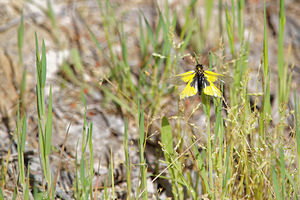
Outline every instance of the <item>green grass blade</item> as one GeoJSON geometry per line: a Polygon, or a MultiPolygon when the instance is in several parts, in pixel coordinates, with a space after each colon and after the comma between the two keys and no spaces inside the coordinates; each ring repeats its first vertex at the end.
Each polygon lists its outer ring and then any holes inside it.
{"type": "MultiPolygon", "coordinates": [[[[24,159],[24,155],[25,147],[26,138],[27,122],[26,115],[25,113],[22,120],[22,124],[21,141],[21,151],[17,153],[22,155],[20,155],[21,157],[21,163],[19,164],[22,164],[18,166],[22,167],[18,170],[23,173],[19,174],[21,175],[23,180],[22,179],[23,191],[25,188],[25,173],[24,169],[25,169],[24,159]]],[[[29,179],[29,176],[28,177],[29,179]]]]}
{"type": "MultiPolygon", "coordinates": [[[[298,191],[300,191],[300,106],[298,98],[297,100],[296,89],[294,92],[295,111],[295,124],[296,142],[296,148],[298,164],[297,169],[298,177],[297,179],[298,191]]],[[[300,195],[300,192],[297,194],[300,195]]]]}
{"type": "Polygon", "coordinates": [[[43,112],[44,108],[43,110],[42,96],[42,92],[43,93],[40,86],[38,78],[37,79],[36,89],[37,93],[37,108],[38,118],[41,119],[43,112]]]}
{"type": "Polygon", "coordinates": [[[52,87],[50,84],[49,99],[49,103],[48,107],[47,120],[45,130],[45,140],[46,138],[45,145],[46,145],[45,150],[45,155],[48,157],[50,155],[51,149],[52,133],[53,116],[52,115],[52,87]]]}
{"type": "Polygon", "coordinates": [[[223,0],[219,0],[218,5],[218,16],[219,28],[219,32],[220,38],[223,38],[223,0]]]}
{"type": "Polygon", "coordinates": [[[189,29],[190,16],[192,9],[195,5],[195,3],[198,1],[196,0],[192,0],[189,5],[187,11],[185,13],[185,22],[182,28],[182,30],[180,34],[180,39],[183,40],[185,35],[186,35],[186,30],[190,30],[189,29]]]}
{"type": "Polygon", "coordinates": [[[112,41],[114,40],[113,35],[114,34],[110,34],[110,30],[114,29],[117,23],[115,19],[113,11],[111,10],[110,9],[109,1],[107,0],[105,2],[105,12],[104,10],[103,6],[102,8],[101,0],[98,0],[98,4],[100,8],[100,10],[103,20],[103,26],[107,43],[110,56],[109,60],[110,58],[112,65],[113,66],[117,66],[117,59],[112,47],[112,41]]]}
{"type": "Polygon", "coordinates": [[[30,173],[29,168],[30,170],[29,164],[28,162],[27,171],[27,179],[25,187],[25,191],[23,191],[24,193],[24,200],[28,200],[29,198],[29,188],[30,190],[29,185],[29,179],[30,173]]]}
{"type": "Polygon", "coordinates": [[[92,139],[93,133],[92,135],[93,131],[93,123],[91,122],[88,130],[88,134],[89,138],[88,136],[89,144],[89,154],[90,152],[89,159],[90,159],[89,166],[90,170],[89,177],[89,183],[90,183],[89,185],[90,199],[93,199],[93,186],[92,184],[93,180],[92,182],[94,175],[94,162],[93,157],[94,159],[93,148],[93,137],[92,139]]]}
{"type": "Polygon", "coordinates": [[[125,69],[127,73],[125,74],[130,77],[130,70],[128,60],[128,56],[127,45],[126,40],[127,42],[127,36],[126,38],[123,28],[124,30],[123,25],[123,23],[120,24],[119,40],[121,44],[122,53],[123,61],[125,65],[126,69],[125,69]]]}
{"type": "Polygon", "coordinates": [[[235,17],[236,17],[235,14],[236,16],[235,9],[235,3],[234,2],[236,1],[232,0],[231,1],[231,10],[232,22],[232,26],[233,34],[235,34],[235,22],[236,24],[235,17]]]}
{"type": "Polygon", "coordinates": [[[275,196],[277,200],[282,200],[280,193],[280,189],[278,179],[277,174],[275,170],[275,166],[273,165],[272,164],[272,169],[271,171],[272,175],[273,189],[274,187],[275,196]]]}
{"type": "Polygon", "coordinates": [[[44,176],[47,177],[46,175],[48,171],[47,172],[46,163],[45,147],[45,138],[43,132],[42,126],[41,124],[41,120],[38,120],[39,136],[39,140],[40,152],[42,163],[43,168],[44,176]]]}
{"type": "Polygon", "coordinates": [[[131,199],[131,178],[130,174],[131,172],[131,168],[129,156],[128,145],[128,131],[127,133],[128,127],[128,121],[126,118],[125,122],[124,131],[124,143],[123,141],[125,155],[126,171],[127,190],[127,200],[131,199]]]}
{"type": "Polygon", "coordinates": [[[165,22],[167,27],[171,26],[170,25],[170,21],[169,18],[170,20],[169,9],[169,5],[168,1],[165,1],[165,2],[164,6],[165,5],[164,9],[165,13],[164,11],[165,15],[165,22]]]}
{"type": "Polygon", "coordinates": [[[0,188],[0,199],[4,199],[4,197],[1,187],[0,188]]]}
{"type": "Polygon", "coordinates": [[[110,166],[109,170],[111,183],[112,191],[112,199],[115,199],[115,191],[114,187],[115,189],[114,180],[114,171],[113,173],[114,169],[113,160],[112,150],[111,149],[110,161],[111,159],[110,166]]]}
{"type": "Polygon", "coordinates": [[[224,196],[228,195],[227,194],[228,189],[229,185],[228,182],[230,178],[231,167],[230,163],[230,161],[231,163],[230,158],[232,147],[233,146],[229,145],[226,150],[226,154],[225,161],[224,165],[226,169],[224,178],[222,184],[223,197],[224,196]]]}
{"type": "Polygon", "coordinates": [[[264,1],[264,33],[263,52],[263,70],[264,74],[263,85],[264,90],[263,99],[263,113],[262,117],[263,119],[263,123],[261,129],[263,130],[262,133],[263,138],[265,139],[265,137],[268,125],[270,120],[268,116],[272,115],[271,114],[271,110],[270,93],[270,70],[268,62],[268,42],[267,25],[266,6],[264,1]]]}
{"type": "Polygon", "coordinates": [[[20,25],[18,29],[18,51],[19,59],[19,63],[23,63],[23,59],[22,52],[24,37],[24,18],[23,11],[21,17],[20,25]]]}
{"type": "Polygon", "coordinates": [[[237,18],[238,26],[239,40],[242,41],[244,40],[244,21],[243,23],[244,17],[243,16],[244,10],[245,0],[238,0],[237,3],[237,16],[238,14],[237,18]]]}
{"type": "Polygon", "coordinates": [[[278,104],[280,107],[284,100],[284,86],[285,82],[284,65],[284,35],[285,17],[284,0],[280,0],[279,22],[278,43],[278,69],[279,85],[278,83],[279,89],[279,102],[278,104]]]}
{"type": "Polygon", "coordinates": [[[82,153],[82,155],[80,161],[80,179],[81,187],[83,195],[86,195],[86,183],[85,168],[85,157],[84,153],[86,152],[82,153]]]}
{"type": "Polygon", "coordinates": [[[267,24],[267,20],[266,7],[266,3],[264,0],[264,34],[263,51],[263,70],[265,79],[266,81],[266,78],[269,72],[268,59],[268,41],[267,24]]]}
{"type": "Polygon", "coordinates": [[[146,24],[147,35],[154,50],[156,46],[156,44],[154,40],[154,34],[150,25],[148,21],[144,15],[143,16],[144,20],[146,24]]]}
{"type": "Polygon", "coordinates": [[[75,199],[79,199],[80,193],[79,195],[79,190],[80,180],[78,174],[78,151],[77,153],[78,146],[78,142],[77,140],[76,147],[75,157],[74,162],[75,160],[74,164],[76,169],[75,174],[75,182],[73,188],[74,186],[74,195],[75,199]]]}
{"type": "Polygon", "coordinates": [[[52,5],[50,0],[47,0],[48,13],[47,13],[49,16],[51,20],[52,24],[54,27],[55,28],[56,28],[56,24],[55,15],[53,11],[52,5]]]}
{"type": "Polygon", "coordinates": [[[47,5],[48,11],[47,9],[47,14],[51,21],[53,27],[55,39],[56,39],[56,43],[58,44],[60,43],[58,29],[57,30],[57,25],[54,12],[52,7],[51,0],[47,0],[47,5]]]}
{"type": "Polygon", "coordinates": [[[86,25],[86,26],[91,36],[93,41],[98,49],[99,49],[103,56],[105,60],[109,65],[107,65],[111,67],[112,65],[111,59],[108,56],[105,52],[103,48],[101,46],[100,42],[99,42],[94,34],[87,24],[86,25]]]}
{"type": "Polygon", "coordinates": [[[44,112],[43,103],[43,89],[41,85],[41,62],[39,54],[39,48],[37,35],[35,32],[36,48],[36,62],[37,80],[36,88],[37,96],[37,104],[38,116],[40,120],[44,112]]]}
{"type": "Polygon", "coordinates": [[[163,117],[162,120],[161,137],[162,145],[163,143],[164,147],[165,151],[164,150],[165,157],[168,161],[169,162],[171,161],[169,157],[169,155],[172,155],[173,153],[173,136],[171,127],[166,117],[163,117]]]}
{"type": "Polygon", "coordinates": [[[165,23],[164,20],[162,13],[159,7],[158,9],[159,17],[158,24],[156,28],[155,36],[155,40],[158,41],[159,39],[161,29],[162,31],[162,33],[165,40],[166,38],[166,37],[168,30],[165,28],[167,28],[165,23]]]}
{"type": "MultiPolygon", "coordinates": [[[[17,141],[18,159],[19,175],[21,182],[22,185],[25,186],[25,174],[24,167],[25,169],[24,162],[24,149],[23,151],[21,150],[25,148],[22,145],[23,134],[22,131],[23,131],[24,123],[22,126],[20,119],[19,103],[18,101],[17,108],[17,141]]],[[[23,118],[24,120],[24,117],[23,118]]],[[[24,144],[25,146],[25,143],[24,144]]],[[[24,190],[24,187],[23,188],[24,190]]]]}
{"type": "Polygon", "coordinates": [[[119,40],[121,44],[121,48],[122,52],[123,61],[121,62],[123,67],[120,69],[123,69],[124,73],[124,83],[125,87],[130,89],[131,95],[134,96],[135,94],[135,90],[134,86],[132,82],[131,72],[128,60],[127,43],[126,44],[127,39],[124,33],[123,26],[122,22],[120,26],[121,27],[119,32],[118,30],[119,36],[119,40]]]}
{"type": "Polygon", "coordinates": [[[13,192],[12,200],[16,200],[17,198],[17,196],[18,190],[16,185],[13,192]]]}
{"type": "Polygon", "coordinates": [[[20,92],[21,108],[23,110],[25,110],[25,99],[26,93],[25,95],[26,91],[26,81],[27,73],[26,69],[23,69],[22,79],[21,81],[20,92]]]}
{"type": "MultiPolygon", "coordinates": [[[[146,56],[147,52],[147,41],[145,37],[144,36],[144,32],[143,28],[142,19],[140,15],[139,16],[139,25],[140,39],[139,41],[141,52],[143,59],[144,60],[146,56]]],[[[160,19],[159,22],[160,24],[160,19]]]]}
{"type": "Polygon", "coordinates": [[[77,72],[79,72],[80,75],[83,76],[84,69],[80,55],[78,50],[74,48],[71,51],[71,57],[74,64],[74,66],[77,72]]]}
{"type": "Polygon", "coordinates": [[[103,90],[106,96],[110,98],[116,103],[121,106],[122,109],[124,109],[130,113],[134,116],[136,115],[136,109],[133,108],[128,105],[126,101],[121,98],[116,96],[112,93],[111,92],[110,90],[104,87],[100,88],[103,90]]]}
{"type": "Polygon", "coordinates": [[[39,48],[37,34],[35,31],[35,36],[36,50],[36,60],[37,72],[39,78],[40,70],[40,59],[39,52],[39,48]]]}
{"type": "Polygon", "coordinates": [[[197,21],[195,20],[197,19],[195,19],[191,21],[190,24],[189,28],[183,41],[183,43],[180,49],[180,53],[184,52],[184,51],[187,47],[190,41],[191,41],[192,35],[194,32],[194,27],[197,21]]]}
{"type": "Polygon", "coordinates": [[[143,199],[146,200],[148,195],[147,192],[147,175],[146,164],[144,156],[144,146],[146,143],[145,139],[144,124],[144,115],[143,108],[140,107],[140,103],[138,101],[138,105],[139,123],[139,144],[140,160],[140,164],[141,182],[141,188],[143,199]]]}
{"type": "Polygon", "coordinates": [[[232,56],[235,57],[234,40],[234,32],[232,28],[233,24],[232,20],[229,13],[228,6],[226,3],[226,10],[225,8],[226,18],[226,27],[228,39],[231,52],[232,56]]]}
{"type": "Polygon", "coordinates": [[[71,69],[70,65],[65,62],[61,65],[61,70],[64,74],[70,81],[78,86],[82,87],[83,83],[82,85],[82,81],[79,80],[72,69],[71,69]]]}
{"type": "Polygon", "coordinates": [[[280,160],[281,176],[281,193],[282,191],[281,195],[282,199],[285,199],[285,176],[286,178],[285,168],[284,153],[282,146],[280,149],[280,160]]]}
{"type": "Polygon", "coordinates": [[[220,104],[215,103],[216,107],[215,105],[216,115],[216,119],[214,127],[214,137],[215,137],[213,145],[213,149],[214,151],[217,145],[217,139],[219,138],[220,141],[219,142],[220,144],[218,145],[222,146],[223,144],[221,143],[223,140],[222,136],[220,139],[219,135],[221,131],[220,128],[221,124],[223,121],[221,117],[222,102],[218,103],[220,104]]]}
{"type": "Polygon", "coordinates": [[[41,80],[40,78],[41,82],[41,88],[44,88],[45,87],[46,79],[47,64],[46,57],[46,52],[45,43],[43,39],[42,50],[41,64],[40,68],[41,66],[40,72],[41,72],[40,76],[41,80]]]}
{"type": "Polygon", "coordinates": [[[205,21],[206,19],[205,28],[205,39],[207,34],[207,33],[210,28],[211,20],[212,11],[214,3],[214,0],[206,0],[205,4],[206,16],[205,21]]]}
{"type": "Polygon", "coordinates": [[[85,113],[87,110],[87,105],[86,100],[83,89],[81,89],[81,98],[85,109],[85,113]]]}
{"type": "Polygon", "coordinates": [[[203,109],[206,115],[207,119],[206,125],[207,139],[208,160],[209,180],[210,189],[212,192],[212,194],[216,194],[214,192],[214,187],[213,172],[213,168],[212,151],[212,143],[210,125],[210,97],[207,96],[202,93],[201,96],[202,101],[203,109]]]}

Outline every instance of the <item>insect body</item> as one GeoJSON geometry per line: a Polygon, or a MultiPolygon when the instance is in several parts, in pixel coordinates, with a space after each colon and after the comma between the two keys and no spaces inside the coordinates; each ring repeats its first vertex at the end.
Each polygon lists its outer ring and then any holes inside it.
{"type": "Polygon", "coordinates": [[[203,90],[204,94],[220,98],[222,96],[221,92],[213,83],[222,75],[209,71],[207,71],[203,70],[203,66],[200,64],[195,65],[195,70],[190,71],[185,73],[176,75],[180,77],[183,81],[187,83],[187,85],[181,93],[180,95],[180,99],[195,95],[196,95],[198,92],[200,96],[203,90]]]}

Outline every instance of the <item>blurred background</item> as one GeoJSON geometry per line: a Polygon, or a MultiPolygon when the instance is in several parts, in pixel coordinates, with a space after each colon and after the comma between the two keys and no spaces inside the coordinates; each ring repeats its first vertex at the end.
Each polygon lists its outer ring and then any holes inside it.
{"type": "MultiPolygon", "coordinates": [[[[292,112],[296,104],[295,99],[299,99],[300,69],[300,2],[296,0],[288,0],[284,1],[285,15],[283,49],[279,49],[280,27],[280,2],[276,0],[265,1],[266,13],[264,22],[264,1],[260,0],[231,1],[219,0],[210,1],[200,0],[191,1],[113,0],[109,1],[99,0],[43,0],[0,0],[0,116],[1,120],[0,127],[1,188],[5,198],[11,199],[16,191],[18,175],[18,148],[16,136],[18,113],[22,116],[26,113],[27,121],[27,131],[24,155],[25,167],[29,166],[31,188],[36,185],[40,192],[45,184],[40,157],[39,130],[37,108],[37,94],[36,41],[41,55],[43,41],[45,46],[46,64],[45,105],[48,106],[50,85],[52,90],[52,112],[53,116],[50,163],[50,169],[53,176],[59,171],[56,187],[55,198],[67,199],[78,198],[74,184],[79,168],[79,159],[82,155],[81,146],[86,139],[83,133],[85,123],[93,123],[92,136],[94,177],[92,183],[95,193],[95,199],[103,197],[105,185],[113,166],[115,199],[127,199],[128,178],[126,168],[124,145],[125,124],[128,124],[128,146],[131,169],[132,195],[137,198],[141,192],[140,185],[140,166],[141,160],[139,146],[141,113],[143,113],[145,138],[144,153],[147,166],[147,189],[149,198],[174,198],[171,181],[166,178],[160,178],[153,182],[153,178],[162,171],[167,164],[158,160],[163,159],[163,146],[160,142],[162,116],[167,116],[176,137],[174,144],[180,153],[186,147],[193,144],[188,142],[193,135],[201,140],[197,150],[205,152],[208,136],[206,130],[209,123],[205,109],[198,109],[202,101],[197,97],[180,101],[178,96],[183,86],[171,80],[174,75],[193,69],[196,63],[195,54],[200,63],[204,64],[207,71],[211,65],[213,71],[224,74],[224,100],[229,108],[240,107],[245,89],[250,112],[259,113],[264,107],[265,82],[264,73],[264,37],[267,37],[267,57],[271,122],[266,131],[271,135],[278,129],[277,125],[283,121],[285,125],[282,136],[278,137],[278,144],[285,144],[291,140],[295,142],[295,119],[292,112]],[[288,92],[283,94],[279,92],[279,54],[283,56],[288,92]],[[285,115],[280,112],[281,102],[285,102],[285,115]],[[287,99],[280,101],[282,95],[287,99]]],[[[183,171],[188,171],[192,174],[197,172],[193,158],[182,159],[183,171]]],[[[216,112],[211,104],[210,121],[216,120],[216,112]]],[[[205,189],[199,186],[199,198],[212,198],[204,195],[205,189]]],[[[237,136],[226,135],[225,140],[238,142],[237,136]]],[[[252,124],[255,132],[261,130],[257,121],[252,124]]],[[[252,126],[245,126],[245,132],[252,130],[252,126]]],[[[265,197],[271,198],[274,193],[267,192],[265,197]]],[[[253,193],[244,192],[250,197],[255,198],[253,193]]],[[[236,194],[236,198],[243,197],[242,192],[236,194]]],[[[22,191],[18,189],[18,197],[22,197],[22,191]]],[[[223,116],[231,112],[224,109],[223,116]]],[[[232,192],[227,197],[235,197],[232,192]]],[[[193,198],[187,194],[184,198],[193,198]]]]}

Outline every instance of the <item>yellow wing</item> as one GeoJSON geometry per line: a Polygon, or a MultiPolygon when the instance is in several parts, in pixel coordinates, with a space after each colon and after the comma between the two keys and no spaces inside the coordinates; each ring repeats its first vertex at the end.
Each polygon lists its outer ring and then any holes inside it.
{"type": "Polygon", "coordinates": [[[180,74],[176,75],[176,76],[181,78],[181,80],[185,81],[183,82],[188,82],[192,80],[193,80],[193,78],[195,75],[195,71],[193,70],[194,71],[190,71],[180,74]]]}
{"type": "Polygon", "coordinates": [[[180,95],[180,99],[183,99],[187,97],[192,96],[196,94],[197,94],[197,89],[195,87],[197,84],[197,80],[195,80],[195,84],[193,84],[193,87],[191,84],[193,80],[194,79],[190,79],[187,84],[187,85],[181,93],[180,95]]]}
{"type": "Polygon", "coordinates": [[[213,81],[211,81],[211,80],[207,78],[208,81],[210,85],[209,86],[205,85],[204,86],[204,90],[203,88],[204,94],[212,96],[221,98],[222,97],[222,93],[221,92],[213,83],[213,81]]]}
{"type": "Polygon", "coordinates": [[[204,71],[204,74],[207,79],[211,82],[215,82],[220,76],[224,76],[221,74],[216,73],[209,71],[204,71]]]}

